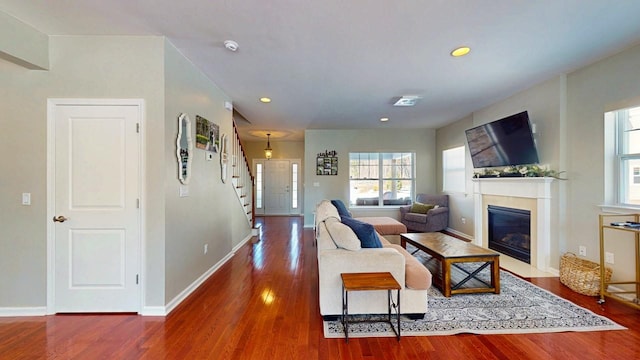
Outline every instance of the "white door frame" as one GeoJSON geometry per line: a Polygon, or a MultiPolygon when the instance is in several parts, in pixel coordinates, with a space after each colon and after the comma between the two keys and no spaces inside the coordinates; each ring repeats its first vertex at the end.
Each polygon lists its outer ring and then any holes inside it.
{"type": "Polygon", "coordinates": [[[144,134],[146,114],[144,99],[59,99],[53,98],[47,100],[47,215],[46,219],[47,229],[47,299],[46,314],[55,314],[55,231],[52,219],[55,215],[55,142],[56,138],[55,129],[55,110],[57,106],[84,106],[99,105],[106,106],[110,105],[119,106],[136,106],[140,109],[138,121],[140,125],[139,157],[140,205],[139,254],[137,274],[140,274],[140,285],[138,313],[142,313],[145,296],[145,267],[145,246],[146,242],[145,225],[145,189],[145,147],[144,134]]]}
{"type": "MultiPolygon", "coordinates": [[[[291,203],[291,195],[289,202],[289,211],[288,215],[293,216],[302,214],[301,188],[302,180],[302,167],[300,159],[282,158],[284,159],[275,159],[278,160],[284,160],[289,161],[289,174],[288,178],[290,189],[290,195],[293,191],[293,186],[291,176],[291,164],[298,164],[298,186],[297,190],[298,198],[298,207],[295,209],[292,208],[291,203]]],[[[256,164],[263,164],[263,177],[262,181],[265,186],[265,172],[266,168],[265,164],[271,160],[264,158],[257,158],[252,160],[252,170],[255,175],[256,171],[256,164]]],[[[264,187],[263,189],[262,209],[255,209],[256,215],[266,215],[264,205],[265,205],[264,192],[264,187]]],[[[254,193],[256,190],[254,187],[254,193]]]]}

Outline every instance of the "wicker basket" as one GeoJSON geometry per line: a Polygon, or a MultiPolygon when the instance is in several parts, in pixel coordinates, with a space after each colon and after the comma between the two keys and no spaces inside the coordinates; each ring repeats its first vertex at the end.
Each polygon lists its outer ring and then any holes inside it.
{"type": "MultiPolygon", "coordinates": [[[[567,286],[574,291],[584,295],[595,296],[600,294],[600,265],[594,262],[579,258],[573,253],[568,252],[563,255],[560,260],[560,279],[561,283],[567,286]]],[[[605,282],[609,282],[611,278],[612,272],[611,268],[605,266],[605,282]]]]}

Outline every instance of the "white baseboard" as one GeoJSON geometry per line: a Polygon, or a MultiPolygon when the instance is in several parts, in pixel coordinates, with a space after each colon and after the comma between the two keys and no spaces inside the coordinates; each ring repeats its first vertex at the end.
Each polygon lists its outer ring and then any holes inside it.
{"type": "Polygon", "coordinates": [[[0,317],[15,317],[36,316],[46,316],[46,307],[0,307],[0,317]]]}
{"type": "Polygon", "coordinates": [[[165,315],[167,315],[179,305],[183,301],[209,278],[216,271],[229,260],[231,259],[235,252],[231,252],[198,278],[191,284],[169,302],[165,307],[165,315]]]}
{"type": "Polygon", "coordinates": [[[473,242],[474,239],[475,238],[467,234],[463,233],[451,228],[447,227],[446,230],[446,231],[461,237],[470,241],[473,242]]]}
{"type": "Polygon", "coordinates": [[[551,274],[555,275],[555,276],[559,277],[559,270],[554,268],[549,267],[546,271],[551,274]]]}
{"type": "Polygon", "coordinates": [[[139,311],[139,315],[144,316],[165,316],[167,315],[166,308],[163,306],[144,306],[140,312],[139,311]]]}
{"type": "Polygon", "coordinates": [[[141,314],[149,316],[166,316],[199,287],[222,266],[234,256],[237,250],[246,244],[254,236],[252,231],[249,235],[233,248],[232,251],[197,279],[167,304],[164,308],[160,307],[146,307],[141,314]],[[150,312],[150,314],[146,313],[147,308],[150,312]]]}

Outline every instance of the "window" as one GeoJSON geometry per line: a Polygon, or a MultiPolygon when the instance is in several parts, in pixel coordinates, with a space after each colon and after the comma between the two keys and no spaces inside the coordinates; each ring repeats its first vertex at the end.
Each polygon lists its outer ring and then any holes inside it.
{"type": "Polygon", "coordinates": [[[292,193],[291,191],[292,197],[291,196],[292,203],[292,209],[297,209],[298,207],[298,164],[293,162],[291,171],[292,177],[292,193]]]}
{"type": "Polygon", "coordinates": [[[466,191],[465,187],[466,183],[465,176],[465,147],[463,146],[444,150],[442,154],[443,178],[443,192],[458,192],[463,193],[466,191]]]}
{"type": "Polygon", "coordinates": [[[414,171],[414,153],[349,153],[350,201],[350,206],[395,206],[409,204],[413,197],[415,184],[414,171]]]}
{"type": "Polygon", "coordinates": [[[262,205],[263,195],[263,165],[259,163],[257,164],[256,165],[256,175],[255,179],[256,183],[255,188],[256,197],[255,201],[256,205],[256,209],[260,209],[264,206],[262,205]]]}
{"type": "Polygon", "coordinates": [[[616,145],[616,161],[618,169],[617,173],[619,177],[617,180],[618,186],[618,204],[625,205],[640,206],[640,107],[621,110],[615,112],[616,120],[616,132],[617,138],[616,145]]]}

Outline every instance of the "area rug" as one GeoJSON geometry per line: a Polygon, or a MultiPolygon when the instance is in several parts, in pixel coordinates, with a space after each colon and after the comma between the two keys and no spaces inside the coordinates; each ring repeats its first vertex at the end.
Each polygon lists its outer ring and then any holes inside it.
{"type": "MultiPolygon", "coordinates": [[[[500,270],[501,294],[461,294],[446,298],[433,286],[428,292],[428,310],[423,320],[414,320],[401,316],[401,336],[411,336],[450,335],[463,333],[484,334],[511,334],[580,331],[622,330],[627,329],[614,322],[540,288],[505,271],[500,270]]],[[[349,323],[349,337],[395,337],[388,323],[379,322],[369,323],[349,323]]],[[[343,326],[339,319],[334,321],[324,321],[324,333],[326,338],[344,338],[343,326]]],[[[358,315],[354,320],[375,319],[377,315],[358,315]]],[[[488,270],[483,270],[479,277],[489,280],[488,270]]],[[[425,261],[424,256],[418,256],[421,260],[425,261]]]]}

